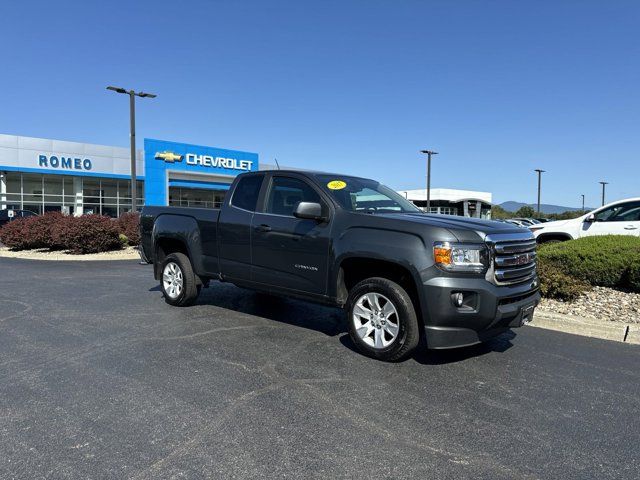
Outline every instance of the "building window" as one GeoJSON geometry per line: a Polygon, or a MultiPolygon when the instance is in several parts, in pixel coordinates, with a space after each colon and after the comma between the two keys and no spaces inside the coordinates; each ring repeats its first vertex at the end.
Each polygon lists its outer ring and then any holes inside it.
{"type": "Polygon", "coordinates": [[[113,217],[118,217],[119,215],[118,180],[102,179],[100,182],[101,197],[100,214],[113,217]]]}
{"type": "MultiPolygon", "coordinates": [[[[131,210],[130,188],[130,181],[124,180],[86,178],[63,175],[48,175],[7,172],[5,175],[6,181],[6,208],[17,210],[28,210],[38,214],[54,211],[58,211],[72,215],[76,213],[76,187],[82,194],[83,214],[100,214],[115,217],[131,210]]],[[[138,182],[138,207],[142,206],[144,202],[144,195],[142,182],[138,182]]]]}
{"type": "Polygon", "coordinates": [[[6,208],[15,210],[22,209],[22,191],[21,174],[19,173],[8,172],[6,175],[6,208]]]}
{"type": "MultiPolygon", "coordinates": [[[[131,211],[131,180],[118,180],[116,189],[117,193],[117,206],[118,216],[131,211]]],[[[139,210],[144,204],[144,189],[143,182],[137,180],[137,200],[136,205],[139,210]]]]}
{"type": "Polygon", "coordinates": [[[220,208],[224,199],[227,190],[219,190],[201,189],[177,187],[169,187],[169,205],[172,206],[195,207],[204,208],[220,208]]]}

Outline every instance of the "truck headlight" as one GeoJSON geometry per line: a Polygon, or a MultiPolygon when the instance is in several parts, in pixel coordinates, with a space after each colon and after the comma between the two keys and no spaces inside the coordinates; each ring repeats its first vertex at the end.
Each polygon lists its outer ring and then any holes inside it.
{"type": "Polygon", "coordinates": [[[489,254],[486,246],[479,244],[470,244],[443,242],[436,242],[434,245],[434,259],[437,266],[447,271],[460,272],[467,272],[482,273],[488,267],[489,259],[489,254]]]}

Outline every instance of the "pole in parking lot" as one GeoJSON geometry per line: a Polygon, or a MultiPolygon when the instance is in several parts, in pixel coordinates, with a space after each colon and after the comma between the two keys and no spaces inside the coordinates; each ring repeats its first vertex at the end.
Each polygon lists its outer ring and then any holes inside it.
{"type": "Polygon", "coordinates": [[[598,182],[602,185],[602,206],[606,205],[605,204],[605,187],[609,182],[602,181],[598,182]]]}
{"type": "Polygon", "coordinates": [[[585,210],[585,195],[583,194],[581,195],[582,199],[582,212],[586,211],[585,210]]]}
{"type": "Polygon", "coordinates": [[[135,97],[137,96],[143,98],[156,98],[155,94],[143,92],[136,92],[133,90],[127,90],[120,87],[108,86],[107,89],[115,92],[129,95],[130,99],[130,133],[131,167],[131,211],[136,213],[137,209],[136,205],[137,201],[137,177],[136,173],[135,126],[135,97]]]}
{"type": "Polygon", "coordinates": [[[541,200],[541,174],[545,172],[544,170],[538,169],[533,170],[538,173],[538,178],[537,199],[537,215],[540,216],[541,200]]]}
{"type": "Polygon", "coordinates": [[[427,155],[427,207],[426,209],[428,214],[430,210],[430,188],[431,168],[431,159],[432,155],[436,155],[439,153],[434,151],[428,150],[422,150],[419,152],[427,155]]]}

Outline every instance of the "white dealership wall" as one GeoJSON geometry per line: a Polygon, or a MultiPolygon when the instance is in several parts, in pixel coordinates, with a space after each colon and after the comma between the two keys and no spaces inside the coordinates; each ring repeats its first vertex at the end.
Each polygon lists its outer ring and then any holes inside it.
{"type": "MultiPolygon", "coordinates": [[[[0,134],[0,169],[6,167],[18,171],[31,171],[44,173],[81,175],[88,174],[95,176],[100,176],[129,178],[130,166],[130,153],[128,148],[83,143],[39,138],[0,134]],[[53,156],[85,159],[91,159],[92,166],[91,170],[54,168],[40,164],[39,158],[42,154],[48,158],[53,156]]],[[[139,176],[144,176],[144,162],[142,151],[137,151],[136,169],[139,176]]]]}
{"type": "MultiPolygon", "coordinates": [[[[490,209],[492,205],[492,192],[486,192],[454,189],[438,188],[432,188],[430,192],[431,209],[431,213],[450,213],[450,209],[455,209],[457,215],[480,218],[490,218],[490,209]]],[[[417,189],[415,190],[401,190],[397,192],[421,208],[425,208],[427,197],[427,189],[417,189]]]]}
{"type": "MultiPolygon", "coordinates": [[[[8,202],[6,197],[7,189],[6,172],[39,173],[46,175],[66,175],[74,177],[74,192],[75,202],[74,209],[76,215],[81,215],[83,211],[83,198],[82,181],[75,180],[84,177],[130,180],[130,152],[128,148],[23,136],[0,134],[0,209],[5,209],[8,202]],[[68,160],[65,168],[61,158],[68,160]],[[56,159],[53,163],[52,158],[56,159]]],[[[136,162],[137,176],[138,180],[144,180],[144,157],[142,151],[138,149],[136,162]]]]}

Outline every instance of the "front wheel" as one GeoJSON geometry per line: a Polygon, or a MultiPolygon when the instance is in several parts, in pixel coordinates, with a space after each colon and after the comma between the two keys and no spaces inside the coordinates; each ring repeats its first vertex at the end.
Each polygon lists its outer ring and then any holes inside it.
{"type": "Polygon", "coordinates": [[[383,278],[373,277],[360,282],[350,290],[348,302],[348,314],[349,332],[352,340],[363,354],[385,361],[399,361],[409,356],[417,346],[419,342],[419,326],[414,306],[406,290],[393,281],[383,278]]]}
{"type": "Polygon", "coordinates": [[[181,253],[172,253],[165,258],[161,267],[162,274],[161,281],[161,287],[166,302],[171,305],[176,306],[186,306],[192,304],[198,296],[199,290],[196,284],[196,280],[191,263],[188,257],[181,253]]]}

